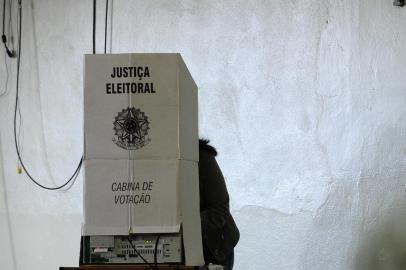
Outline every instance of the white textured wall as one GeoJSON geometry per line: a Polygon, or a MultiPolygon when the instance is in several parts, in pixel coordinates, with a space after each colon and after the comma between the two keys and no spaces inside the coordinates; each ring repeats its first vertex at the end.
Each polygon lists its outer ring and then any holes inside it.
{"type": "MultiPolygon", "coordinates": [[[[360,248],[373,231],[375,236],[391,211],[402,206],[406,191],[406,8],[394,8],[391,0],[341,0],[203,1],[114,1],[111,52],[181,52],[199,87],[201,135],[210,139],[220,152],[218,159],[225,175],[231,196],[233,212],[241,232],[241,239],[236,251],[235,269],[316,270],[342,270],[354,268],[353,262],[359,259],[360,248]]],[[[82,152],[82,54],[91,52],[91,1],[25,0],[23,10],[23,47],[21,81],[21,100],[23,119],[23,156],[32,173],[48,185],[55,185],[72,173],[82,152]]],[[[12,127],[16,60],[7,60],[11,68],[10,94],[0,99],[0,269],[20,270],[31,269],[52,270],[61,265],[77,265],[82,208],[82,178],[67,192],[46,192],[29,183],[25,176],[16,174],[16,157],[13,142],[12,127]]],[[[100,9],[98,19],[98,52],[103,51],[103,1],[98,1],[100,9]]],[[[1,88],[5,80],[4,58],[1,54],[0,76],[1,88]]]]}

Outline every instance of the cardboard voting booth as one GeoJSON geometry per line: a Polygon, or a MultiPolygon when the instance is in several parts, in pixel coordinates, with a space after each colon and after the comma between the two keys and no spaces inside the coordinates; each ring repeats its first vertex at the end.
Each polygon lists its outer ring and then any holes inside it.
{"type": "Polygon", "coordinates": [[[185,254],[186,265],[204,265],[202,247],[199,201],[198,163],[198,117],[197,88],[180,55],[176,54],[105,54],[103,55],[85,55],[84,76],[84,172],[84,214],[83,235],[124,235],[142,233],[173,233],[182,232],[185,254]]]}

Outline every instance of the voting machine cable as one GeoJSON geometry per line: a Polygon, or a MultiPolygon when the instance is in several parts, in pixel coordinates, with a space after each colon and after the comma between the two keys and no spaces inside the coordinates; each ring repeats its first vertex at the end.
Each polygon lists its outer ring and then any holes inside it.
{"type": "Polygon", "coordinates": [[[136,248],[132,242],[131,238],[129,237],[128,236],[128,240],[131,246],[135,252],[144,262],[146,264],[153,270],[159,269],[153,265],[146,260],[140,253],[136,248]]]}
{"type": "Polygon", "coordinates": [[[21,118],[19,102],[19,85],[20,69],[22,46],[21,42],[22,30],[22,4],[20,0],[18,2],[18,47],[17,62],[16,95],[14,113],[14,142],[19,162],[30,180],[38,186],[44,189],[49,190],[58,190],[63,188],[76,179],[78,175],[82,165],[83,160],[83,156],[82,156],[76,169],[70,178],[63,184],[59,186],[53,187],[48,187],[41,184],[30,174],[23,162],[20,151],[19,139],[18,139],[20,131],[17,137],[17,112],[19,112],[20,120],[21,124],[21,118]]]}
{"type": "Polygon", "coordinates": [[[159,233],[158,235],[155,242],[154,260],[154,264],[156,269],[158,269],[158,265],[157,256],[158,246],[159,240],[161,235],[159,233]]]}

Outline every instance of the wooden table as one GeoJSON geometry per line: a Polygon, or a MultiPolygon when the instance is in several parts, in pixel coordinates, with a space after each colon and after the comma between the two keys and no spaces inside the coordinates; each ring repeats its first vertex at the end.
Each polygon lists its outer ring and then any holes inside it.
{"type": "MultiPolygon", "coordinates": [[[[59,270],[152,270],[150,266],[146,265],[83,265],[79,267],[60,267],[59,270]]],[[[158,269],[161,270],[191,270],[196,269],[193,267],[180,266],[172,265],[158,265],[158,269]]]]}

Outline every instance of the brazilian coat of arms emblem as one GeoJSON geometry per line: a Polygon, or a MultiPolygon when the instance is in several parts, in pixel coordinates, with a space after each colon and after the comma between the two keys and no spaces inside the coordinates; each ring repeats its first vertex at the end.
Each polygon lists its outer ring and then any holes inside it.
{"type": "Polygon", "coordinates": [[[124,149],[129,150],[136,150],[143,147],[148,144],[150,140],[147,135],[148,135],[149,125],[148,117],[141,110],[134,107],[129,107],[119,112],[114,121],[114,131],[113,142],[118,146],[124,149]]]}

